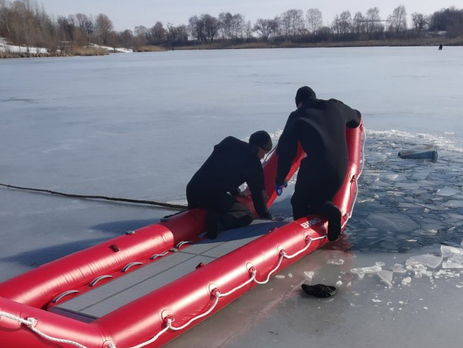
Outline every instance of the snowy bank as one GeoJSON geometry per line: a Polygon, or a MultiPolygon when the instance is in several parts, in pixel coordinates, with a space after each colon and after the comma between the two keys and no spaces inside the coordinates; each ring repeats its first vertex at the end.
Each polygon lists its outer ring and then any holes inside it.
{"type": "Polygon", "coordinates": [[[115,48],[108,46],[99,45],[95,44],[89,44],[89,48],[90,47],[98,49],[102,49],[106,50],[110,52],[125,53],[133,53],[133,49],[121,48],[115,48]]]}
{"type": "Polygon", "coordinates": [[[28,47],[8,44],[6,40],[4,38],[0,38],[0,52],[12,53],[19,54],[47,54],[49,53],[47,49],[46,48],[36,47],[28,47]]]}

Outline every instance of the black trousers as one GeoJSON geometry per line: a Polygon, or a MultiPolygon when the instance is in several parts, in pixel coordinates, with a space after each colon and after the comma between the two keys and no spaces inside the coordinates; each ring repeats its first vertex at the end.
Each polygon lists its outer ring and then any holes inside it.
{"type": "Polygon", "coordinates": [[[324,215],[327,205],[332,205],[332,200],[342,184],[343,176],[335,172],[331,172],[322,168],[312,166],[307,163],[302,163],[298,175],[295,187],[295,191],[291,199],[294,220],[312,214],[319,214],[324,215]]]}
{"type": "Polygon", "coordinates": [[[216,215],[220,231],[241,227],[248,225],[253,221],[253,215],[247,207],[233,198],[230,194],[213,192],[206,190],[201,190],[197,188],[188,186],[187,189],[187,199],[189,208],[202,208],[207,210],[208,214],[216,215]]]}

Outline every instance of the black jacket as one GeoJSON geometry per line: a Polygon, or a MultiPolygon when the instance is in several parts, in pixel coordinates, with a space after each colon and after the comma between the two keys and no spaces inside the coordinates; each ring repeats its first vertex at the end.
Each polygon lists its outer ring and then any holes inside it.
{"type": "Polygon", "coordinates": [[[343,181],[347,167],[347,161],[346,126],[352,128],[359,126],[361,118],[360,112],[335,99],[323,100],[314,98],[295,111],[290,114],[282,134],[279,140],[277,149],[278,159],[278,166],[276,180],[276,185],[282,185],[297,152],[297,144],[299,140],[307,155],[302,164],[307,167],[316,168],[337,176],[343,181]]]}
{"type": "Polygon", "coordinates": [[[234,195],[238,193],[238,187],[245,182],[246,182],[251,192],[254,205],[256,211],[260,217],[268,217],[268,212],[263,192],[264,188],[264,178],[262,165],[257,155],[257,147],[233,137],[229,136],[216,145],[212,153],[202,166],[193,176],[188,185],[187,190],[195,195],[220,195],[228,192],[234,195]]]}

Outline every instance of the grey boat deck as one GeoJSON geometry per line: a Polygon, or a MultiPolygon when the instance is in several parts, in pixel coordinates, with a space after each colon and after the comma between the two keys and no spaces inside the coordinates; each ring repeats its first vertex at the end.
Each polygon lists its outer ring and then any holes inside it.
{"type": "Polygon", "coordinates": [[[216,240],[204,240],[197,244],[192,245],[181,251],[171,254],[107,283],[92,290],[77,296],[52,308],[51,311],[88,322],[101,317],[185,275],[195,270],[197,265],[201,263],[206,264],[260,237],[273,228],[283,225],[284,223],[265,220],[256,220],[250,225],[243,228],[231,230],[221,233],[216,240]]]}

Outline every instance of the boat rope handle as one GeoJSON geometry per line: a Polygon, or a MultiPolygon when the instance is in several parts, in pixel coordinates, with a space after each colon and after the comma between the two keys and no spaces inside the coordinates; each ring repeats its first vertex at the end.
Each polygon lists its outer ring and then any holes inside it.
{"type": "Polygon", "coordinates": [[[132,262],[130,263],[129,263],[125,266],[122,268],[122,272],[126,272],[131,268],[135,266],[139,266],[144,264],[141,262],[132,262]]]}
{"type": "Polygon", "coordinates": [[[170,252],[178,252],[180,247],[186,244],[191,244],[194,242],[190,241],[181,241],[173,248],[172,248],[168,251],[162,252],[164,253],[159,253],[153,254],[150,258],[150,260],[154,260],[160,257],[166,256],[170,252]]]}
{"type": "Polygon", "coordinates": [[[178,243],[175,247],[177,249],[178,249],[182,246],[186,244],[191,244],[194,242],[192,241],[182,241],[178,243]]]}
{"type": "Polygon", "coordinates": [[[89,284],[90,287],[94,287],[98,282],[104,279],[114,278],[113,277],[112,275],[103,275],[101,276],[100,276],[91,281],[89,284]]]}
{"type": "Polygon", "coordinates": [[[66,291],[57,296],[50,302],[55,303],[56,303],[66,296],[69,295],[79,293],[79,291],[77,290],[69,290],[67,291],[66,291]]]}
{"type": "Polygon", "coordinates": [[[168,251],[158,254],[153,254],[150,258],[151,260],[155,260],[156,258],[164,256],[168,254],[170,252],[168,251]]]}
{"type": "Polygon", "coordinates": [[[5,317],[12,320],[19,322],[21,324],[23,324],[39,336],[45,339],[56,343],[60,343],[72,345],[79,348],[88,348],[88,347],[74,341],[50,336],[37,329],[36,324],[39,323],[37,319],[31,317],[26,319],[21,318],[6,312],[0,311],[0,317],[5,317]]]}

